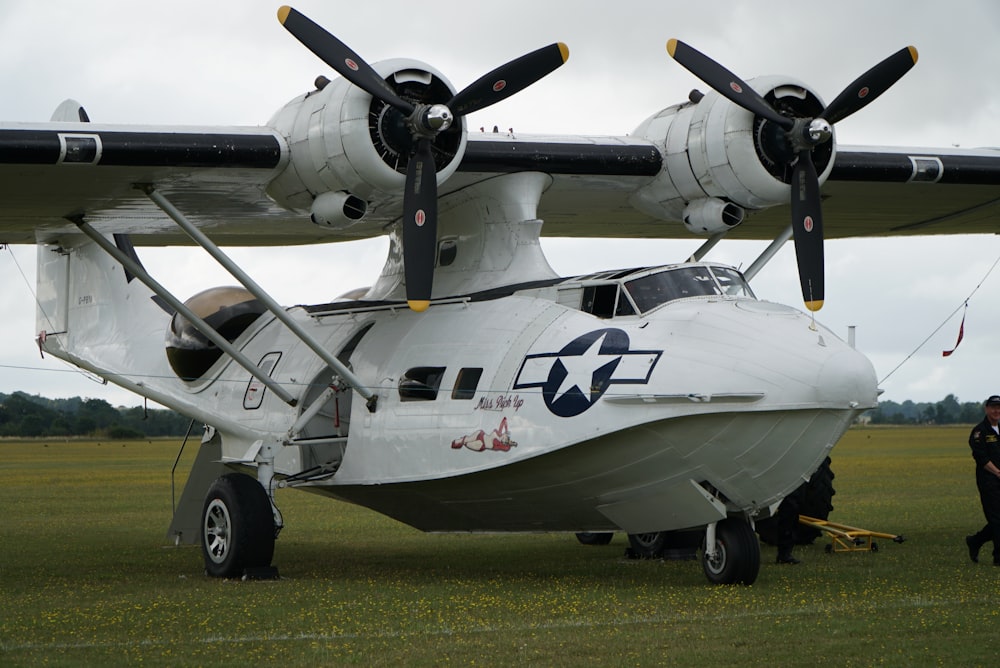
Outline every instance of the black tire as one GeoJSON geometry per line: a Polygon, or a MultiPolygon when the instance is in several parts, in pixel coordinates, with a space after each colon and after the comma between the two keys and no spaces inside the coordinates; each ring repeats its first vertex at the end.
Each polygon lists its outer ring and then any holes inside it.
{"type": "MultiPolygon", "coordinates": [[[[800,495],[800,514],[826,521],[833,509],[832,498],[836,493],[833,482],[835,476],[831,468],[831,461],[828,456],[807,483],[803,484],[796,492],[800,495]]],[[[801,545],[811,544],[824,533],[820,529],[799,524],[796,531],[796,544],[801,545]]]]}
{"type": "MultiPolygon", "coordinates": [[[[836,493],[833,484],[834,474],[830,466],[831,461],[828,456],[812,476],[809,481],[803,484],[789,495],[799,506],[799,514],[826,521],[833,509],[832,498],[836,493]]],[[[779,528],[776,515],[756,522],[756,530],[762,541],[769,545],[777,545],[779,528]]],[[[822,531],[814,527],[798,524],[795,529],[795,544],[800,545],[809,545],[822,535],[822,531]]]]}
{"type": "Polygon", "coordinates": [[[707,558],[707,553],[703,553],[702,562],[706,577],[714,584],[737,584],[752,585],[760,571],[760,547],[757,537],[749,523],[739,518],[729,518],[719,522],[716,527],[716,556],[712,559],[707,558]]]}
{"type": "Polygon", "coordinates": [[[636,557],[646,559],[656,558],[660,556],[667,545],[667,532],[650,532],[652,533],[632,534],[628,534],[628,538],[631,550],[636,557]]]}
{"type": "Polygon", "coordinates": [[[626,556],[632,559],[698,560],[698,552],[703,544],[704,531],[686,529],[636,534],[628,534],[629,546],[626,550],[626,556]]]}
{"type": "Polygon", "coordinates": [[[207,574],[212,577],[227,578],[241,577],[247,568],[265,568],[271,565],[275,541],[274,518],[269,498],[263,488],[256,480],[245,474],[231,473],[220,477],[214,481],[207,494],[202,515],[201,547],[207,574]]]}
{"type": "Polygon", "coordinates": [[[612,541],[614,534],[613,532],[579,532],[575,534],[577,539],[582,545],[607,545],[612,541]]]}

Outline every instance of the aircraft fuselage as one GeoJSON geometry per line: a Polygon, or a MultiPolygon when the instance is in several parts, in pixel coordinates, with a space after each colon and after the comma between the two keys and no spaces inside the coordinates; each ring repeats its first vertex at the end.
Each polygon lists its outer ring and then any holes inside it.
{"type": "Polygon", "coordinates": [[[294,309],[295,315],[379,397],[374,411],[273,319],[264,316],[237,341],[250,359],[271,360],[271,378],[298,394],[298,405],[291,409],[224,357],[203,380],[191,384],[192,400],[218,402],[212,413],[227,415],[253,433],[222,433],[223,460],[250,463],[254,440],[275,444],[275,473],[291,484],[368,506],[426,531],[661,531],[705,524],[739,511],[751,515],[768,508],[807,479],[860,412],[875,405],[877,384],[869,360],[796,309],[724,292],[705,265],[681,265],[611,278],[570,279],[493,298],[484,296],[445,300],[419,315],[398,304],[370,306],[357,302],[294,309]],[[681,292],[658,303],[644,282],[685,271],[696,292],[681,292]]]}

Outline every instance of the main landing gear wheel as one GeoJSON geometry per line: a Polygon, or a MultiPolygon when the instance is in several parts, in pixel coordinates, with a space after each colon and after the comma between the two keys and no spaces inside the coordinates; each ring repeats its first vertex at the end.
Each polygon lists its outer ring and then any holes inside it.
{"type": "Polygon", "coordinates": [[[715,554],[710,558],[705,551],[702,558],[703,569],[709,581],[715,584],[738,584],[751,585],[755,581],[760,569],[760,546],[756,535],[748,522],[739,518],[728,518],[717,523],[715,534],[715,554]]]}
{"type": "Polygon", "coordinates": [[[207,574],[212,577],[227,578],[242,577],[246,569],[269,568],[273,556],[275,540],[274,518],[269,498],[262,485],[246,474],[232,473],[217,478],[207,493],[202,515],[201,547],[207,574]]]}
{"type": "Polygon", "coordinates": [[[628,534],[628,538],[631,550],[637,558],[648,559],[652,559],[661,556],[667,545],[668,532],[652,532],[650,533],[628,534]]]}

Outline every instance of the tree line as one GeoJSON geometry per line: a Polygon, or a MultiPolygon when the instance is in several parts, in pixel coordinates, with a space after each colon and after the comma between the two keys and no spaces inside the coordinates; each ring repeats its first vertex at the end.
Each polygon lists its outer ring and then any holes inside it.
{"type": "Polygon", "coordinates": [[[185,435],[192,420],[174,411],[165,409],[147,409],[143,407],[114,407],[104,400],[75,397],[68,399],[50,399],[21,392],[16,392],[8,395],[0,393],[0,437],[50,437],[71,436],[122,439],[185,435]]]}
{"type": "MultiPolygon", "coordinates": [[[[75,397],[68,399],[51,399],[16,391],[9,395],[0,393],[0,437],[52,437],[65,436],[119,438],[133,438],[171,436],[184,436],[190,424],[190,419],[174,411],[166,409],[146,409],[142,407],[114,407],[104,400],[75,397]]],[[[955,395],[950,394],[938,402],[881,401],[876,409],[867,412],[864,417],[871,424],[978,424],[983,417],[982,402],[960,402],[955,395]]]]}
{"type": "Polygon", "coordinates": [[[880,401],[878,407],[865,414],[872,424],[963,424],[974,425],[984,418],[983,402],[961,402],[954,394],[948,394],[945,398],[937,402],[924,402],[918,403],[908,400],[900,404],[892,401],[880,401]]]}

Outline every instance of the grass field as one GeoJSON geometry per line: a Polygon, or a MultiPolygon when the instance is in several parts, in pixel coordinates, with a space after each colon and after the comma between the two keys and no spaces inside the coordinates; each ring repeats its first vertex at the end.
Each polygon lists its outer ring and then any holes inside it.
{"type": "Polygon", "coordinates": [[[804,562],[796,567],[774,565],[775,548],[764,545],[760,577],[752,587],[709,586],[697,562],[625,560],[622,534],[606,547],[587,547],[564,535],[471,536],[426,535],[362,509],[289,490],[278,492],[286,523],[274,556],[283,578],[268,582],[217,581],[204,577],[198,548],[169,548],[164,536],[171,516],[170,473],[178,442],[0,442],[0,665],[281,665],[678,665],[932,665],[955,666],[996,665],[1000,641],[1000,568],[969,562],[962,537],[983,525],[964,428],[853,429],[833,452],[836,492],[831,520],[908,537],[903,545],[881,540],[878,552],[825,553],[826,538],[795,552],[804,562]]]}

